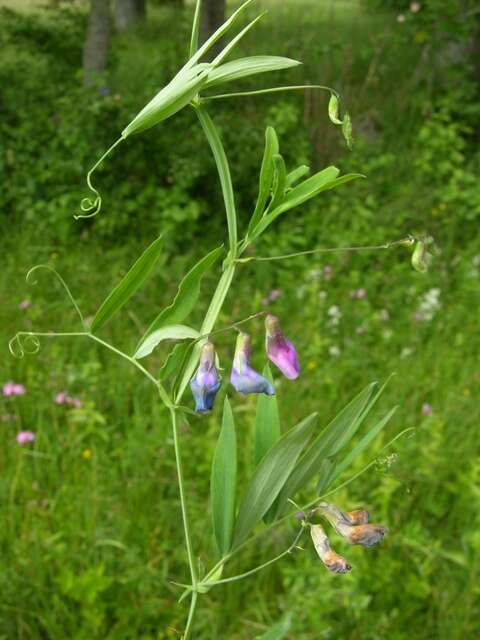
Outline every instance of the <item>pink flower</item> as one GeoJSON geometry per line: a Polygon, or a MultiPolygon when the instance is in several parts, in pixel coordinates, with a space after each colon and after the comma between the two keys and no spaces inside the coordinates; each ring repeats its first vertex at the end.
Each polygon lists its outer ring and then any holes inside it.
{"type": "Polygon", "coordinates": [[[262,305],[266,306],[270,303],[276,301],[281,295],[281,291],[275,288],[270,290],[266,297],[265,296],[262,300],[262,305]]]}
{"type": "Polygon", "coordinates": [[[16,436],[16,440],[18,444],[23,445],[33,442],[35,439],[35,435],[36,434],[31,431],[20,431],[16,436]]]}
{"type": "Polygon", "coordinates": [[[433,407],[428,403],[423,403],[422,405],[421,412],[423,416],[427,416],[431,415],[433,411],[433,407]]]}
{"type": "Polygon", "coordinates": [[[68,394],[65,392],[63,391],[56,394],[54,399],[55,403],[61,405],[66,403],[67,402],[68,394]]]}
{"type": "Polygon", "coordinates": [[[71,397],[65,390],[56,394],[54,398],[54,402],[59,405],[64,405],[64,404],[78,408],[82,406],[82,401],[78,398],[71,397]]]}
{"type": "Polygon", "coordinates": [[[359,288],[350,292],[350,297],[354,299],[364,299],[366,296],[366,290],[363,288],[359,288]]]}
{"type": "Polygon", "coordinates": [[[331,266],[329,265],[325,265],[323,269],[323,276],[326,281],[328,281],[331,279],[333,272],[333,270],[331,266]]]}
{"type": "Polygon", "coordinates": [[[421,4],[418,2],[411,2],[410,5],[410,11],[413,13],[418,13],[421,9],[421,4]]]}
{"type": "Polygon", "coordinates": [[[298,378],[300,371],[300,367],[297,354],[294,346],[283,334],[281,330],[278,318],[272,314],[268,314],[265,321],[266,331],[266,349],[269,360],[274,363],[287,378],[292,380],[298,378]]]}
{"type": "Polygon", "coordinates": [[[26,299],[21,302],[20,301],[19,307],[21,310],[25,310],[29,308],[31,305],[31,301],[27,299],[26,299]]]}
{"type": "Polygon", "coordinates": [[[10,381],[3,385],[2,391],[3,395],[7,397],[12,396],[17,396],[26,394],[26,389],[23,385],[10,381]]]}

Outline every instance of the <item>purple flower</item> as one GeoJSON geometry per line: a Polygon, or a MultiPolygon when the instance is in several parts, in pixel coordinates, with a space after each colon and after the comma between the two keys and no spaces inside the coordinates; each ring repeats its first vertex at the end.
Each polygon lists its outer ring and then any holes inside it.
{"type": "Polygon", "coordinates": [[[262,303],[265,307],[266,306],[270,303],[276,301],[281,295],[281,291],[275,288],[270,290],[266,297],[262,299],[262,303]]]}
{"type": "Polygon", "coordinates": [[[54,398],[54,402],[57,404],[62,405],[66,403],[67,401],[68,396],[67,392],[63,391],[58,393],[57,393],[54,398]]]}
{"type": "Polygon", "coordinates": [[[56,394],[54,398],[54,402],[59,405],[64,405],[64,404],[78,408],[82,406],[82,401],[78,398],[71,397],[65,390],[56,394]]]}
{"type": "Polygon", "coordinates": [[[200,357],[200,363],[196,373],[190,382],[190,387],[196,403],[195,411],[201,413],[209,412],[213,407],[215,397],[221,385],[221,379],[217,371],[215,364],[215,350],[212,342],[207,342],[203,345],[200,357]]]}
{"type": "Polygon", "coordinates": [[[17,432],[16,439],[17,443],[21,445],[24,445],[33,442],[35,439],[35,435],[36,434],[31,431],[22,431],[18,433],[17,432]]]}
{"type": "Polygon", "coordinates": [[[16,396],[23,395],[26,393],[26,389],[23,385],[15,383],[16,382],[10,381],[3,385],[2,392],[5,397],[12,396],[16,396]]]}
{"type": "Polygon", "coordinates": [[[300,373],[300,366],[295,348],[291,342],[285,338],[281,330],[278,318],[272,314],[268,314],[265,321],[266,331],[266,349],[269,360],[275,364],[288,379],[296,379],[300,373]]]}
{"type": "Polygon", "coordinates": [[[235,352],[230,380],[234,388],[239,392],[244,394],[257,393],[264,393],[267,395],[275,395],[275,391],[271,383],[250,366],[251,348],[251,340],[250,336],[244,333],[240,332],[237,338],[235,352]]]}

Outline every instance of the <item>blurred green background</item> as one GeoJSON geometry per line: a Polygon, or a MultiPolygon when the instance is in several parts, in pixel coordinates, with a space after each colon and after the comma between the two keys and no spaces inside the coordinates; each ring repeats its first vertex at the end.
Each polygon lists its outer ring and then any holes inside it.
{"type": "MultiPolygon", "coordinates": [[[[411,234],[431,233],[440,249],[428,274],[413,271],[408,249],[401,247],[382,252],[322,255],[243,266],[220,318],[219,327],[267,308],[282,318],[285,331],[297,344],[304,371],[296,383],[277,381],[283,428],[316,409],[323,425],[368,382],[393,376],[378,407],[379,414],[396,403],[401,407],[383,435],[358,462],[357,472],[376,457],[375,465],[334,497],[344,507],[368,506],[375,520],[391,527],[386,541],[373,550],[345,549],[354,569],[348,576],[328,575],[309,545],[248,580],[211,590],[200,602],[195,639],[254,639],[290,611],[292,640],[463,639],[480,637],[479,422],[480,189],[479,184],[480,13],[474,1],[257,0],[247,13],[266,7],[270,13],[240,45],[241,53],[285,55],[305,62],[300,68],[238,82],[239,91],[282,83],[325,83],[339,90],[352,116],[356,143],[350,152],[327,116],[327,93],[280,94],[211,103],[210,112],[221,132],[231,164],[242,230],[246,228],[255,200],[266,124],[275,126],[289,168],[304,162],[316,170],[328,164],[368,175],[282,217],[258,243],[254,253],[265,256],[320,247],[382,244],[411,234]],[[415,430],[386,451],[381,447],[407,426],[415,430]]],[[[146,18],[125,26],[112,19],[105,70],[85,87],[81,61],[90,4],[83,2],[0,1],[0,190],[2,271],[0,280],[1,384],[21,383],[26,393],[0,396],[0,639],[157,640],[180,637],[186,613],[174,582],[188,579],[169,422],[144,379],[126,364],[82,339],[43,339],[40,353],[15,361],[6,345],[17,330],[78,330],[76,319],[55,280],[39,272],[36,287],[25,284],[26,271],[38,262],[54,266],[67,281],[85,314],[89,317],[138,255],[161,232],[167,232],[166,248],[158,269],[129,305],[101,334],[129,352],[157,312],[169,303],[184,272],[226,238],[223,205],[214,162],[191,109],[119,147],[95,178],[104,198],[103,212],[92,221],[72,220],[85,191],[85,173],[153,94],[170,79],[186,58],[193,4],[148,0],[146,18]],[[28,430],[36,434],[35,443],[18,445],[15,434],[28,430]],[[62,391],[81,402],[58,403],[62,391]]],[[[195,546],[200,565],[210,567],[215,559],[208,509],[209,469],[219,427],[220,402],[212,414],[182,427],[182,438],[195,546]]],[[[233,562],[231,573],[243,572],[289,547],[297,525],[293,522],[277,528],[233,562]]],[[[246,478],[252,469],[252,432],[255,398],[232,398],[239,436],[241,478],[246,478]]],[[[264,366],[262,322],[252,322],[256,368],[264,366]]],[[[199,323],[219,273],[209,274],[193,324],[199,323]]],[[[228,334],[217,340],[227,378],[233,338],[228,334]]],[[[166,354],[161,350],[150,357],[148,367],[156,374],[166,354]]],[[[298,499],[314,498],[314,487],[298,499]]]]}

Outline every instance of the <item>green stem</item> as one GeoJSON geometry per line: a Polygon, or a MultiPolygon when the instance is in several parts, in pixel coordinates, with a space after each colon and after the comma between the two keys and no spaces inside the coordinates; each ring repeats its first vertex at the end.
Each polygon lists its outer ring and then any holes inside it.
{"type": "Polygon", "coordinates": [[[188,516],[186,506],[184,486],[183,469],[178,434],[177,416],[174,408],[170,409],[173,436],[178,480],[182,515],[185,539],[192,584],[193,587],[196,588],[197,582],[197,576],[193,548],[191,540],[188,516]]]}
{"type": "Polygon", "coordinates": [[[338,98],[339,96],[338,92],[331,87],[320,85],[292,85],[294,86],[274,87],[258,90],[247,91],[213,95],[211,96],[202,96],[202,101],[206,101],[238,97],[243,97],[279,92],[295,90],[316,89],[326,90],[333,94],[338,98]]]}
{"type": "Polygon", "coordinates": [[[190,632],[192,628],[193,621],[198,597],[198,592],[192,592],[192,595],[188,617],[185,629],[182,640],[187,640],[190,636],[190,632]]]}

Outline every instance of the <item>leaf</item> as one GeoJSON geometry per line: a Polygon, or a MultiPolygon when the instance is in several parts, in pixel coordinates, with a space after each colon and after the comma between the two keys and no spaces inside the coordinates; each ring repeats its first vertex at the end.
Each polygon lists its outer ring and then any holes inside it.
{"type": "Polygon", "coordinates": [[[197,339],[200,335],[198,331],[188,326],[178,324],[176,325],[169,325],[161,328],[148,335],[144,341],[139,346],[133,356],[133,358],[138,359],[145,357],[150,354],[153,350],[160,342],[168,339],[171,340],[197,339]]]}
{"type": "Polygon", "coordinates": [[[250,482],[239,510],[235,530],[233,546],[237,547],[246,539],[253,528],[264,516],[275,500],[294,467],[301,453],[312,433],[318,415],[314,413],[285,433],[266,454],[256,469],[250,482]]]}
{"type": "Polygon", "coordinates": [[[258,223],[265,209],[272,185],[274,177],[274,169],[273,158],[276,153],[278,155],[279,147],[278,139],[274,127],[268,126],[265,132],[265,146],[260,173],[259,184],[259,194],[254,212],[250,221],[247,234],[248,232],[248,236],[258,223]]]}
{"type": "Polygon", "coordinates": [[[287,174],[286,183],[287,188],[291,188],[295,182],[299,180],[310,172],[310,167],[306,165],[301,165],[296,169],[287,174]]]}
{"type": "MultiPolygon", "coordinates": [[[[257,466],[264,456],[281,437],[281,433],[280,422],[277,399],[276,395],[272,396],[268,396],[264,394],[259,394],[257,399],[255,425],[254,458],[255,466],[257,466]]],[[[263,376],[273,384],[273,379],[269,365],[266,365],[263,371],[263,376]]]]}
{"type": "Polygon", "coordinates": [[[192,343],[179,343],[175,345],[162,366],[159,373],[159,380],[164,381],[175,373],[179,374],[186,355],[192,343]]]}
{"type": "Polygon", "coordinates": [[[196,4],[192,26],[190,46],[189,57],[191,58],[195,54],[198,49],[199,35],[201,19],[202,0],[196,0],[196,4]]]}
{"type": "Polygon", "coordinates": [[[273,155],[274,173],[274,179],[272,193],[272,200],[268,209],[273,209],[279,205],[283,201],[286,187],[286,170],[285,163],[282,156],[279,154],[273,155]]]}
{"type": "Polygon", "coordinates": [[[237,449],[234,419],[229,400],[225,397],[222,426],[213,458],[211,476],[211,497],[213,528],[215,537],[219,551],[223,557],[231,548],[235,514],[235,501],[237,466],[237,449]]]}
{"type": "Polygon", "coordinates": [[[214,67],[218,66],[229,54],[235,47],[239,42],[253,27],[256,23],[266,15],[267,11],[264,11],[249,23],[242,31],[237,34],[220,53],[216,56],[212,63],[214,67]]]}
{"type": "Polygon", "coordinates": [[[109,321],[131,297],[142,284],[156,263],[160,255],[163,241],[163,237],[161,236],[147,248],[122,279],[106,298],[96,313],[91,326],[92,333],[94,333],[109,321]]]}
{"type": "Polygon", "coordinates": [[[345,471],[353,462],[368,446],[379,433],[388,423],[398,408],[398,406],[395,406],[377,423],[365,434],[357,444],[341,461],[336,468],[332,480],[333,481],[345,471]]]}
{"type": "Polygon", "coordinates": [[[158,316],[154,319],[141,339],[139,344],[145,341],[146,337],[162,326],[181,323],[190,313],[195,307],[199,297],[201,281],[206,272],[216,261],[224,249],[220,247],[209,253],[196,264],[186,275],[182,280],[173,301],[170,305],[160,312],[158,316]]]}
{"type": "Polygon", "coordinates": [[[291,616],[287,615],[284,619],[262,635],[257,637],[257,640],[282,640],[289,631],[291,626],[291,616]]]}
{"type": "Polygon", "coordinates": [[[293,67],[301,64],[301,62],[288,58],[276,56],[252,56],[235,60],[224,64],[218,67],[209,74],[205,89],[215,86],[222,83],[234,81],[246,77],[256,74],[285,69],[293,67]]]}
{"type": "Polygon", "coordinates": [[[338,443],[346,444],[345,433],[347,432],[353,436],[352,425],[356,424],[361,416],[376,383],[372,383],[359,393],[330,423],[313,442],[295,467],[282,490],[277,501],[276,517],[280,517],[286,507],[288,499],[292,497],[320,471],[323,460],[339,451],[338,443]]]}
{"type": "Polygon", "coordinates": [[[317,484],[317,493],[320,497],[327,489],[333,480],[336,467],[336,464],[334,460],[330,458],[325,458],[322,462],[320,466],[319,480],[317,484]]]}

